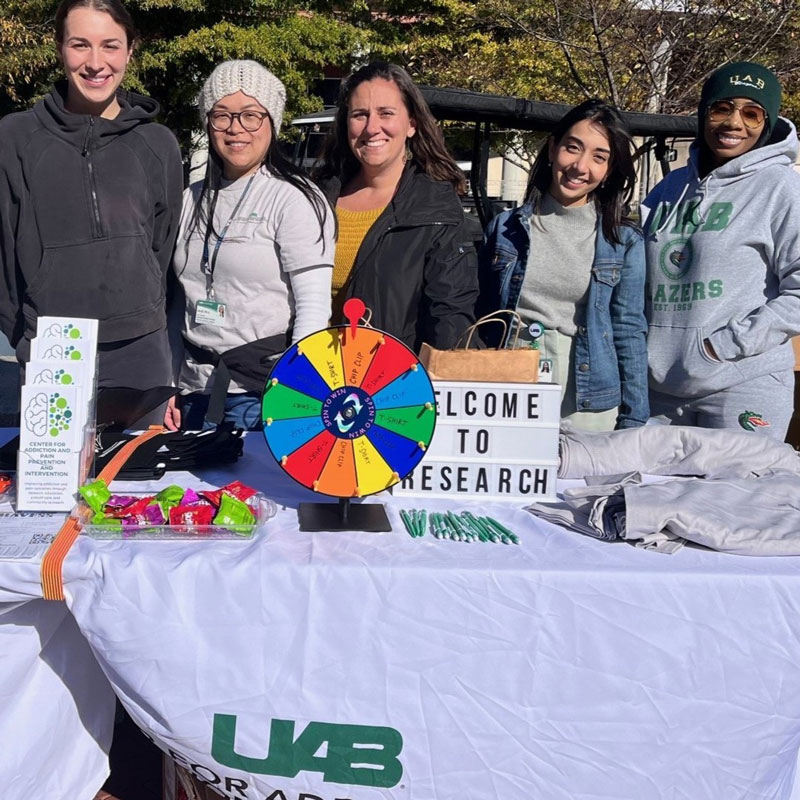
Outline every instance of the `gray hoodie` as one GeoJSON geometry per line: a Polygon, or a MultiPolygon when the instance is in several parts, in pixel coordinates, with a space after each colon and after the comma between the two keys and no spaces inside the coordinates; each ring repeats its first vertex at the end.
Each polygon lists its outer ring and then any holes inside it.
{"type": "Polygon", "coordinates": [[[798,152],[797,132],[791,122],[780,117],[768,144],[729,161],[700,180],[697,169],[699,154],[697,143],[691,146],[689,165],[670,174],[647,196],[641,212],[645,232],[648,278],[646,307],[649,321],[648,344],[651,388],[680,397],[700,397],[763,375],[792,369],[794,361],[790,338],[800,333],[800,175],[792,169],[798,152]],[[707,337],[721,362],[709,358],[702,344],[707,337]]]}

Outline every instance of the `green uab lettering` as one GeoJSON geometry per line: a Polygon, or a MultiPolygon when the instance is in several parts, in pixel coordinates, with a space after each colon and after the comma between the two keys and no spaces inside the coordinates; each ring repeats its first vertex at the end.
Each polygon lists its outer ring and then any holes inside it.
{"type": "Polygon", "coordinates": [[[692,301],[705,299],[705,285],[701,282],[696,282],[692,284],[692,301]]]}
{"type": "Polygon", "coordinates": [[[392,728],[354,725],[328,725],[328,763],[324,776],[324,780],[340,783],[389,788],[395,786],[402,777],[403,769],[398,757],[402,749],[403,741],[399,732],[392,728]],[[352,764],[371,765],[355,767],[352,764]],[[380,745],[380,750],[373,746],[380,745]]]}
{"type": "Polygon", "coordinates": [[[733,208],[733,204],[729,202],[714,202],[711,205],[708,219],[702,229],[704,231],[717,231],[725,229],[729,222],[733,208]]]}
{"type": "Polygon", "coordinates": [[[721,279],[713,280],[708,282],[708,294],[709,298],[717,298],[723,295],[723,283],[721,279]]]}
{"type": "Polygon", "coordinates": [[[294,721],[273,719],[271,723],[268,753],[266,758],[257,758],[241,755],[235,752],[235,739],[237,719],[236,715],[214,714],[212,740],[212,757],[219,763],[232,768],[256,774],[267,774],[288,777],[295,777],[300,768],[292,768],[295,757],[293,737],[294,733],[294,721]]]}
{"type": "Polygon", "coordinates": [[[399,732],[389,727],[367,726],[310,722],[298,737],[294,739],[294,721],[273,719],[270,726],[270,739],[266,758],[255,758],[238,754],[235,750],[236,715],[214,714],[212,740],[212,757],[222,765],[247,772],[293,778],[301,771],[322,773],[324,781],[384,788],[390,788],[399,783],[404,770],[398,758],[402,750],[403,740],[399,732]],[[315,755],[327,743],[326,756],[315,755]]]}
{"type": "Polygon", "coordinates": [[[656,209],[653,215],[653,217],[649,224],[649,230],[656,230],[669,215],[670,209],[670,204],[662,201],[656,209]]]}
{"type": "Polygon", "coordinates": [[[690,299],[690,283],[686,283],[681,285],[681,302],[688,302],[690,299]]]}
{"type": "Polygon", "coordinates": [[[664,303],[667,302],[666,295],[666,288],[664,284],[658,284],[657,288],[655,293],[654,302],[660,302],[664,303]]]}
{"type": "Polygon", "coordinates": [[[671,232],[676,233],[688,232],[692,233],[698,229],[700,225],[698,210],[699,203],[696,202],[685,205],[682,215],[680,209],[676,215],[675,224],[671,232]]]}
{"type": "Polygon", "coordinates": [[[671,284],[670,289],[669,302],[674,303],[678,302],[678,298],[680,289],[680,284],[671,284]]]}

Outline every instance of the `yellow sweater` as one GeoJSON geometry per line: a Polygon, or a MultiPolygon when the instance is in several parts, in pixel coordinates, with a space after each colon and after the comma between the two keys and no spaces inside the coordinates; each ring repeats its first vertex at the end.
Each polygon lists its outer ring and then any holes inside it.
{"type": "Polygon", "coordinates": [[[345,291],[358,251],[369,229],[384,211],[384,207],[357,212],[347,210],[337,205],[336,212],[338,223],[338,235],[335,252],[332,282],[333,308],[332,318],[335,323],[340,319],[345,291]]]}

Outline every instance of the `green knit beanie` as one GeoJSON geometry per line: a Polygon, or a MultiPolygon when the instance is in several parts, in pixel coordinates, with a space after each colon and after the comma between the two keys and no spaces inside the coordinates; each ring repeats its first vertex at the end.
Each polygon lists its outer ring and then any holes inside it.
{"type": "Polygon", "coordinates": [[[703,84],[698,112],[701,136],[704,127],[706,111],[711,104],[719,100],[740,97],[752,100],[761,105],[767,112],[766,129],[769,136],[776,122],[781,102],[781,86],[774,73],[762,65],[746,62],[739,62],[720,67],[703,84]]]}

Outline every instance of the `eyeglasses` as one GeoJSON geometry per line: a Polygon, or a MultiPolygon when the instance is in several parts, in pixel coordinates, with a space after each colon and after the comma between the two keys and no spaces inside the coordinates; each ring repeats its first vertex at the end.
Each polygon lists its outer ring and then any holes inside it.
{"type": "Polygon", "coordinates": [[[727,119],[732,116],[735,111],[738,111],[745,126],[752,129],[760,127],[763,124],[766,117],[766,112],[764,108],[756,104],[746,104],[739,106],[730,101],[722,100],[712,103],[709,109],[708,114],[709,119],[714,122],[720,122],[727,119]]]}
{"type": "Polygon", "coordinates": [[[226,132],[231,126],[236,118],[244,130],[248,132],[254,132],[260,129],[265,118],[270,115],[266,112],[249,110],[241,112],[231,112],[215,111],[209,112],[207,116],[209,123],[213,130],[220,132],[226,132]]]}

